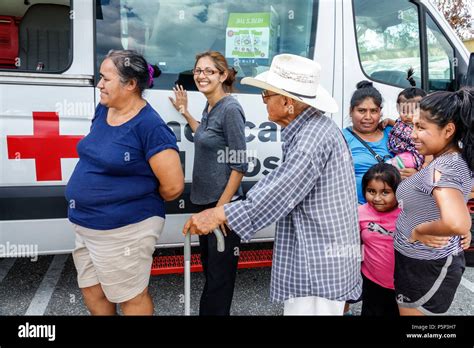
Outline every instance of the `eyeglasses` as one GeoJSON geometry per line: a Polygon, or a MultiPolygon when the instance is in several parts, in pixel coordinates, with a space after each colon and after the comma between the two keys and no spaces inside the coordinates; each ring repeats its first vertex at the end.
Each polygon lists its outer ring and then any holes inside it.
{"type": "Polygon", "coordinates": [[[197,69],[193,69],[192,71],[194,75],[198,76],[202,73],[204,73],[205,76],[209,76],[212,75],[216,73],[220,73],[220,71],[218,70],[214,70],[210,68],[201,69],[199,68],[195,68],[197,69]]]}
{"type": "Polygon", "coordinates": [[[273,93],[275,94],[268,94],[269,92],[265,90],[261,92],[261,94],[263,102],[266,104],[267,103],[267,99],[271,97],[279,95],[280,94],[273,93]]]}

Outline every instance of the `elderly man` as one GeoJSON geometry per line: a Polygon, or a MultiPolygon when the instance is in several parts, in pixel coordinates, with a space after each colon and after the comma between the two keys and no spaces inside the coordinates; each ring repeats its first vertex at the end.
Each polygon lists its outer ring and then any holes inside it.
{"type": "Polygon", "coordinates": [[[184,226],[183,233],[207,234],[224,222],[244,240],[249,240],[259,230],[275,222],[276,226],[271,283],[271,301],[284,302],[284,315],[343,315],[344,301],[358,299],[361,292],[360,259],[360,244],[358,224],[356,187],[351,156],[342,134],[335,123],[321,112],[337,112],[337,104],[327,91],[320,86],[320,65],[312,60],[289,54],[283,54],[274,57],[270,70],[253,78],[243,78],[242,83],[262,88],[262,98],[267,107],[270,120],[282,126],[283,156],[281,165],[261,180],[248,192],[245,200],[206,210],[190,218],[184,226]]]}

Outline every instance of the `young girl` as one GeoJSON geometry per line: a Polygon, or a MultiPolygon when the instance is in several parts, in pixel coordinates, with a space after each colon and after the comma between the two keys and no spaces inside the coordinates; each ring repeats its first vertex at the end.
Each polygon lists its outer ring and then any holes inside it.
{"type": "MultiPolygon", "coordinates": [[[[423,89],[413,87],[402,90],[397,98],[397,107],[400,117],[395,121],[387,119],[386,124],[393,126],[390,132],[388,146],[390,151],[396,155],[395,157],[388,162],[400,169],[407,168],[414,168],[420,171],[425,161],[424,156],[419,153],[415,147],[411,135],[413,128],[413,116],[419,112],[419,104],[421,100],[427,94],[423,89]]],[[[413,71],[410,69],[408,73],[408,81],[414,86],[413,71]]]]}
{"type": "Polygon", "coordinates": [[[359,207],[359,221],[363,248],[362,275],[363,279],[362,306],[362,316],[398,316],[399,314],[395,296],[393,275],[395,262],[393,242],[396,220],[400,212],[395,195],[396,190],[401,180],[400,172],[392,165],[385,163],[379,163],[370,168],[362,178],[362,186],[367,203],[359,207]]]}
{"type": "Polygon", "coordinates": [[[434,159],[428,166],[401,183],[397,191],[397,200],[402,203],[402,210],[397,222],[394,240],[395,254],[395,290],[401,315],[441,314],[446,312],[450,307],[465,268],[464,250],[470,244],[471,219],[466,204],[470,194],[473,182],[474,154],[474,89],[462,89],[457,92],[435,92],[423,98],[420,105],[420,113],[414,117],[414,130],[412,136],[417,150],[423,155],[433,155],[434,159]]]}

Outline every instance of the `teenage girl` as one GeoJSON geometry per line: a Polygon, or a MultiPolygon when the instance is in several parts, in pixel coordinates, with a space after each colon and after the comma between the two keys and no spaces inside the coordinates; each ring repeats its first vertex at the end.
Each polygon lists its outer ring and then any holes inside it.
{"type": "Polygon", "coordinates": [[[419,115],[415,115],[412,137],[417,151],[424,156],[431,155],[435,158],[429,165],[400,184],[396,194],[402,209],[397,222],[394,240],[395,254],[395,289],[400,315],[424,315],[445,313],[450,307],[465,268],[464,250],[470,243],[471,218],[466,205],[473,185],[474,151],[474,89],[462,89],[456,92],[436,92],[422,98],[419,115]]]}

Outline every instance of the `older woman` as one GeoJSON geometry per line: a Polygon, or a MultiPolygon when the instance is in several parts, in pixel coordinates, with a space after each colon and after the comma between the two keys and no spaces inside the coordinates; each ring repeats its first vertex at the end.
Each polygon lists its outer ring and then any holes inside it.
{"type": "Polygon", "coordinates": [[[348,127],[343,130],[344,136],[349,144],[354,162],[358,199],[359,204],[365,204],[366,202],[361,185],[363,176],[368,170],[371,167],[379,162],[383,162],[393,156],[388,149],[388,136],[392,127],[387,127],[382,131],[378,126],[381,118],[382,102],[382,97],[379,91],[373,87],[372,83],[367,81],[362,81],[357,84],[357,89],[352,96],[350,106],[350,114],[352,121],[352,127],[348,127]]]}
{"type": "MultiPolygon", "coordinates": [[[[383,162],[393,157],[388,147],[389,134],[392,128],[390,125],[381,130],[379,128],[379,123],[381,119],[382,103],[382,96],[370,81],[360,81],[357,85],[357,90],[353,93],[350,104],[350,115],[353,125],[344,129],[343,133],[350,147],[354,163],[359,204],[365,204],[366,202],[361,186],[362,178],[369,168],[378,163],[383,162]]],[[[412,168],[405,168],[399,169],[402,179],[409,177],[418,171],[412,168]]]]}
{"type": "Polygon", "coordinates": [[[159,115],[143,98],[143,91],[152,84],[152,69],[142,56],[132,51],[110,51],[101,65],[98,87],[100,91],[100,103],[96,109],[90,132],[78,145],[79,161],[66,188],[66,197],[69,203],[68,216],[76,231],[76,247],[72,255],[78,274],[78,282],[89,310],[94,315],[116,315],[116,303],[120,304],[124,315],[151,315],[154,310],[153,302],[147,291],[154,247],[163,229],[165,213],[165,201],[177,198],[184,189],[184,180],[175,136],[159,115]]]}

